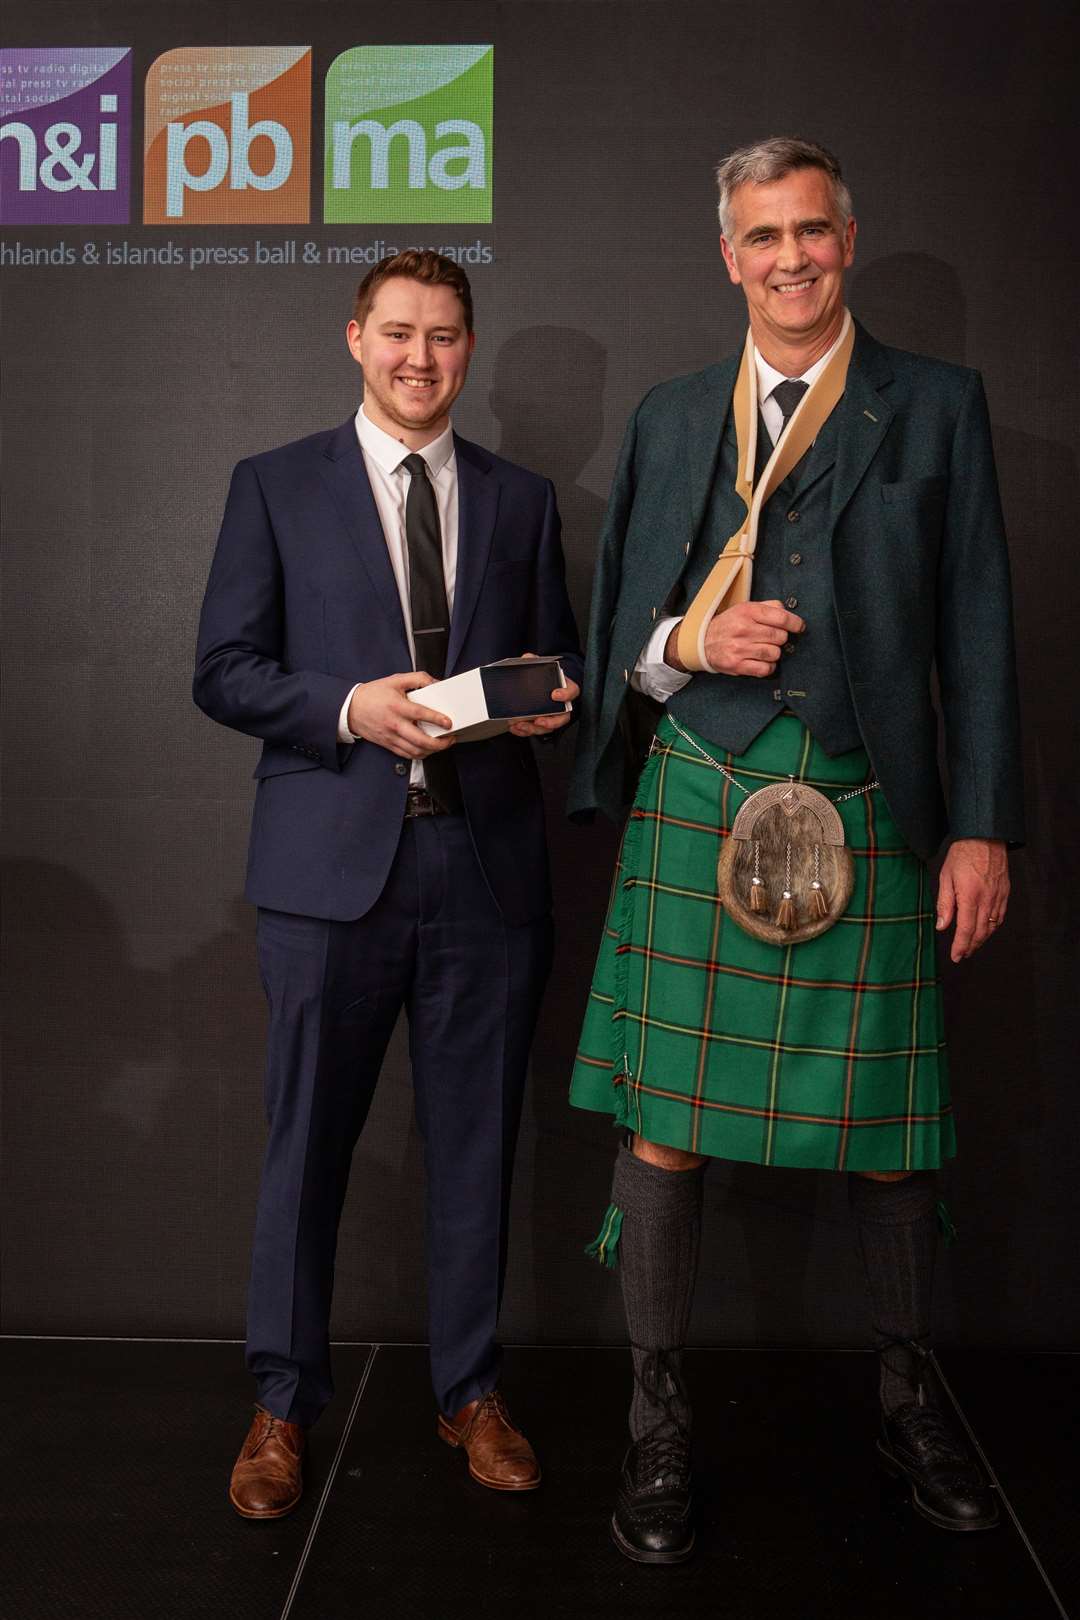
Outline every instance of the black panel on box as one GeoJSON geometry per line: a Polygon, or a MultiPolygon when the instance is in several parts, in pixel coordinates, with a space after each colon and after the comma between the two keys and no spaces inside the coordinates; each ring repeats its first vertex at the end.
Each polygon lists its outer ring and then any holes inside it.
{"type": "Polygon", "coordinates": [[[485,666],[480,672],[488,715],[492,719],[505,719],[565,712],[565,704],[552,699],[550,693],[562,681],[556,660],[537,660],[521,664],[485,666]]]}

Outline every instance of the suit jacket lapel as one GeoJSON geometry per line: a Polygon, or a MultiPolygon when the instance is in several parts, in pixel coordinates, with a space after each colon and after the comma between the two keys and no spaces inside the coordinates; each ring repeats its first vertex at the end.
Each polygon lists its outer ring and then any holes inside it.
{"type": "Polygon", "coordinates": [[[388,625],[399,631],[406,650],[408,644],[401,604],[385,538],[363,459],[352,418],[335,431],[325,449],[321,466],[322,476],[336,514],[357,549],[388,625]]]}
{"type": "MultiPolygon", "coordinates": [[[[720,446],[729,418],[732,399],[742,351],[703,373],[699,391],[688,407],[685,423],[690,495],[689,532],[685,537],[688,551],[701,529],[716,477],[720,446]]],[[[722,514],[730,508],[730,524],[724,536],[725,543],[744,515],[746,509],[732,487],[719,492],[723,502],[718,511],[722,527],[726,520],[722,514]]]]}
{"type": "Polygon", "coordinates": [[[499,499],[499,484],[493,474],[491,460],[480,447],[454,435],[458,483],[458,535],[456,575],[447,659],[447,674],[452,673],[471,622],[486,569],[494,531],[499,499]]]}
{"type": "Polygon", "coordinates": [[[783,486],[786,499],[793,502],[801,498],[809,487],[831,470],[836,460],[838,436],[838,416],[842,402],[841,400],[823,425],[816,439],[806,454],[793,470],[783,486]]]}
{"type": "Polygon", "coordinates": [[[834,412],[836,456],[831,499],[830,525],[834,525],[855,492],[887,432],[894,413],[881,391],[891,379],[892,374],[886,351],[857,324],[857,336],[847,377],[845,391],[834,412]]]}

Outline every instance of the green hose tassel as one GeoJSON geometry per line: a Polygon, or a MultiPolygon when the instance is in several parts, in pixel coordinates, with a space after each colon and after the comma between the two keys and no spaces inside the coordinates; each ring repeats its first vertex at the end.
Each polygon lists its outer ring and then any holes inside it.
{"type": "Polygon", "coordinates": [[[940,1230],[946,1247],[952,1247],[957,1240],[958,1234],[944,1199],[938,1199],[936,1205],[936,1212],[940,1230]]]}
{"type": "Polygon", "coordinates": [[[623,1211],[615,1204],[608,1205],[598,1236],[584,1249],[586,1255],[597,1260],[601,1265],[608,1269],[616,1269],[616,1253],[619,1241],[623,1219],[623,1211]]]}

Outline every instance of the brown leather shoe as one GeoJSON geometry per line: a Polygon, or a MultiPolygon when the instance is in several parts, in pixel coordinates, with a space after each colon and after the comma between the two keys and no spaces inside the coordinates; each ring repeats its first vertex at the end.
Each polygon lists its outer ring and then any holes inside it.
{"type": "Polygon", "coordinates": [[[276,1418],[260,1407],[256,1407],[256,1413],[232,1473],[229,1492],[229,1500],[238,1513],[249,1519],[273,1519],[286,1515],[298,1504],[302,1493],[302,1461],[305,1443],[304,1430],[300,1425],[276,1418]]]}
{"type": "Polygon", "coordinates": [[[496,1490],[517,1491],[535,1489],[541,1482],[540,1468],[531,1446],[522,1433],[513,1426],[503,1399],[496,1390],[483,1397],[469,1402],[452,1418],[439,1413],[437,1432],[448,1445],[464,1448],[469,1460],[469,1474],[480,1483],[496,1490]]]}

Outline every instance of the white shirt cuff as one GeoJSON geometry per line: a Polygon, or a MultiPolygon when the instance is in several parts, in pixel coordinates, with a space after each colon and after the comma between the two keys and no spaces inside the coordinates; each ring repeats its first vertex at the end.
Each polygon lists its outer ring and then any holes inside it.
{"type": "Polygon", "coordinates": [[[692,672],[676,670],[664,662],[664,653],[671,630],[681,622],[678,616],[663,618],[656,625],[637,660],[630,680],[635,688],[662,704],[679,691],[692,679],[692,672]]]}
{"type": "Polygon", "coordinates": [[[338,728],[338,740],[340,744],[349,745],[360,740],[350,731],[347,721],[349,708],[353,695],[361,683],[356,683],[350,690],[340,710],[338,728]]]}

